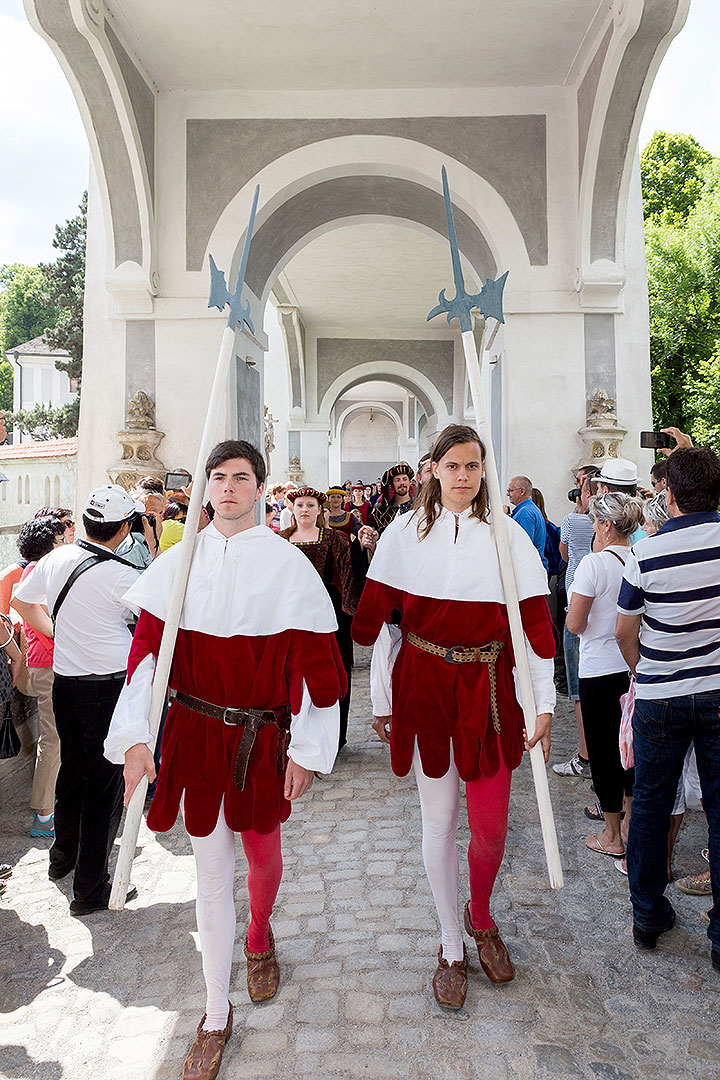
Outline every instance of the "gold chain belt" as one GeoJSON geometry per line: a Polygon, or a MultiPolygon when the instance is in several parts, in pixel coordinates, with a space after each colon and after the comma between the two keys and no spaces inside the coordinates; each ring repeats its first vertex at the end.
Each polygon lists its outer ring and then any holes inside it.
{"type": "Polygon", "coordinates": [[[460,664],[474,662],[488,663],[491,714],[495,731],[499,734],[501,729],[497,698],[496,662],[504,645],[503,641],[493,641],[486,646],[478,647],[472,647],[457,645],[446,648],[424,640],[411,632],[406,632],[406,640],[419,649],[440,657],[448,663],[453,664],[460,664]]]}

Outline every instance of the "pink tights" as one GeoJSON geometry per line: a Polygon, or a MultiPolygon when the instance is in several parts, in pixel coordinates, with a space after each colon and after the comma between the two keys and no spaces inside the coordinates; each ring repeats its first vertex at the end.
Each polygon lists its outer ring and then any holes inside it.
{"type": "MultiPolygon", "coordinates": [[[[222,806],[216,827],[208,837],[191,837],[197,870],[197,896],[196,909],[204,975],[207,989],[205,1030],[222,1030],[227,1022],[230,976],[236,929],[234,894],[235,852],[235,833],[227,826],[222,806]]],[[[248,891],[251,920],[248,935],[249,952],[264,952],[269,946],[269,922],[282,875],[280,825],[271,834],[261,835],[251,830],[240,834],[244,851],[248,861],[248,891]]]]}
{"type": "MultiPolygon", "coordinates": [[[[426,871],[433,894],[441,927],[444,958],[451,962],[462,958],[462,934],[458,912],[459,867],[456,840],[459,811],[460,779],[453,760],[444,778],[426,777],[416,748],[413,763],[420,796],[423,825],[423,857],[426,871]]],[[[466,784],[468,819],[471,836],[468,854],[470,885],[470,909],[472,924],[477,929],[488,929],[495,925],[489,911],[490,898],[503,856],[507,831],[511,771],[503,762],[494,777],[482,777],[466,784]]]]}

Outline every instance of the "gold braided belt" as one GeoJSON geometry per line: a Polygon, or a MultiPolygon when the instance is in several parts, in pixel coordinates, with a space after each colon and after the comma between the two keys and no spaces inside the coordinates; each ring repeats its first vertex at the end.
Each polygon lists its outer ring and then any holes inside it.
{"type": "Polygon", "coordinates": [[[461,664],[473,662],[487,663],[490,689],[490,703],[492,720],[496,732],[500,734],[501,728],[497,697],[496,662],[504,645],[503,641],[492,641],[488,645],[480,647],[472,647],[457,645],[446,648],[427,641],[410,632],[406,632],[405,636],[407,641],[419,649],[440,657],[448,663],[453,664],[461,664]]]}

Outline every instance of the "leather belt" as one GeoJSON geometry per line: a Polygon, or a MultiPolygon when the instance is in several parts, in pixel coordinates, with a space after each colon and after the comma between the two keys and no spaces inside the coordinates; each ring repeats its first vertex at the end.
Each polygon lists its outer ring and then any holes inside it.
{"type": "Polygon", "coordinates": [[[497,695],[496,662],[504,645],[503,641],[493,641],[483,647],[474,647],[458,645],[446,648],[424,640],[411,632],[405,632],[406,640],[419,649],[440,657],[450,664],[461,664],[473,662],[487,663],[490,689],[490,700],[491,714],[495,730],[500,734],[501,726],[498,708],[497,695]]]}
{"type": "Polygon", "coordinates": [[[180,691],[173,693],[174,699],[180,704],[196,712],[222,721],[225,725],[233,727],[242,726],[243,732],[237,752],[233,773],[233,780],[240,791],[244,790],[245,782],[249,760],[257,735],[261,728],[268,724],[274,724],[279,728],[277,756],[278,774],[285,770],[287,748],[289,744],[291,711],[288,705],[275,710],[260,710],[249,708],[235,708],[218,706],[180,691]]]}

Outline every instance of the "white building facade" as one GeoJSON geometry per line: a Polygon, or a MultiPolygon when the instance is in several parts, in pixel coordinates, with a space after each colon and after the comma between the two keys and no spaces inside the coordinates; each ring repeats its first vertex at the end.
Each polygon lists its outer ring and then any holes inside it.
{"type": "Polygon", "coordinates": [[[468,290],[508,270],[504,326],[487,339],[484,375],[501,478],[526,472],[545,493],[553,516],[560,514],[574,463],[621,453],[649,469],[652,455],[638,450],[638,430],[651,426],[647,300],[637,142],[644,106],[661,59],[686,18],[689,0],[560,0],[379,6],[371,16],[362,4],[276,1],[270,13],[210,0],[24,0],[29,18],[57,54],[75,93],[87,129],[93,160],[89,207],[84,365],[78,484],[83,491],[119,472],[128,405],[140,391],[155,402],[160,460],[192,469],[225,316],[207,308],[209,252],[233,283],[255,186],[262,186],[246,281],[256,333],[239,335],[222,431],[263,443],[263,407],[276,419],[270,462],[274,480],[297,474],[316,485],[361,477],[368,482],[395,456],[415,462],[450,420],[473,422],[458,328],[425,319],[441,288],[453,289],[439,173],[447,167],[468,290]]]}
{"type": "MultiPolygon", "coordinates": [[[[67,373],[56,368],[56,360],[69,361],[69,353],[64,349],[53,348],[46,344],[41,336],[4,352],[13,369],[13,411],[29,410],[38,405],[57,407],[70,403],[78,395],[75,380],[70,380],[67,373]]],[[[31,436],[14,431],[13,442],[31,442],[31,436]]]]}

